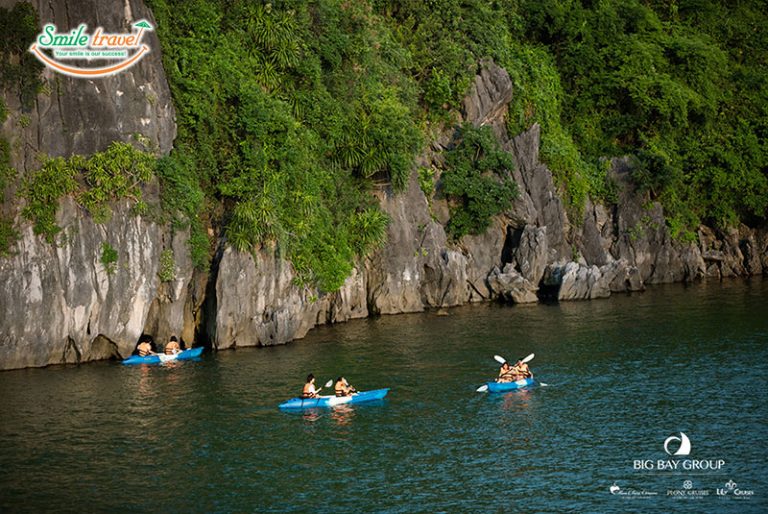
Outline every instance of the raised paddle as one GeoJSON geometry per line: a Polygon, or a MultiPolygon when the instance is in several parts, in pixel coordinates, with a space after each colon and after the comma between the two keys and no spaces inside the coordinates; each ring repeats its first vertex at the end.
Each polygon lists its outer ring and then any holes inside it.
{"type": "MultiPolygon", "coordinates": [[[[528,355],[528,356],[521,360],[522,363],[526,363],[530,361],[535,357],[535,353],[533,353],[528,355]]],[[[503,364],[507,362],[507,360],[502,357],[498,355],[494,355],[494,359],[501,364],[503,364]]]]}

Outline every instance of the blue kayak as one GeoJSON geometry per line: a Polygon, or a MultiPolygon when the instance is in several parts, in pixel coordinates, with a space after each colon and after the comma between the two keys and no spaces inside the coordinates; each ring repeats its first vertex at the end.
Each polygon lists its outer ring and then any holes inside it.
{"type": "Polygon", "coordinates": [[[158,364],[180,360],[189,360],[200,356],[204,349],[202,346],[196,348],[188,349],[175,354],[159,354],[144,356],[144,357],[137,355],[131,356],[121,362],[125,365],[146,364],[158,364]]]}
{"type": "Polygon", "coordinates": [[[346,404],[352,404],[383,399],[387,394],[390,388],[384,388],[375,390],[354,393],[348,396],[339,397],[335,396],[319,396],[315,398],[305,398],[297,397],[286,401],[280,404],[278,408],[285,409],[298,409],[320,407],[331,407],[346,404]]]}
{"type": "Polygon", "coordinates": [[[534,385],[534,378],[527,378],[511,382],[500,383],[498,382],[487,382],[486,384],[488,387],[488,392],[504,392],[511,391],[528,387],[534,385]]]}

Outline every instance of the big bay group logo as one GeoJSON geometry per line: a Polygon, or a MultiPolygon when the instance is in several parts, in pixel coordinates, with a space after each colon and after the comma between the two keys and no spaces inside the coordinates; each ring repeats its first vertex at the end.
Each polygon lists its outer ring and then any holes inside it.
{"type": "Polygon", "coordinates": [[[669,436],[664,442],[664,450],[668,455],[681,456],[686,456],[690,454],[691,450],[691,444],[689,439],[684,432],[680,432],[680,437],[674,436],[669,436]],[[677,448],[674,452],[670,450],[670,443],[674,444],[678,444],[677,448]]]}
{"type": "Polygon", "coordinates": [[[90,79],[110,76],[126,70],[138,63],[150,50],[149,46],[141,41],[146,33],[155,29],[147,20],[140,20],[133,24],[131,32],[125,33],[109,33],[99,26],[90,34],[87,25],[83,23],[66,33],[60,33],[55,24],[46,24],[29,50],[41,63],[56,72],[73,77],[90,79]],[[113,61],[108,64],[92,67],[87,65],[94,60],[103,61],[113,61]]]}
{"type": "Polygon", "coordinates": [[[726,464],[726,460],[721,458],[711,459],[700,459],[690,458],[680,459],[676,457],[689,457],[692,451],[692,444],[688,436],[682,432],[671,435],[664,440],[663,445],[664,452],[674,458],[668,459],[633,459],[633,470],[677,472],[678,471],[715,472],[723,470],[726,464]]]}

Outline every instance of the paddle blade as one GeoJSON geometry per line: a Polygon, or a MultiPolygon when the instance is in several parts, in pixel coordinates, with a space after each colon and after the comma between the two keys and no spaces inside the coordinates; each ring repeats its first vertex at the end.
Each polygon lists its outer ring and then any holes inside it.
{"type": "Polygon", "coordinates": [[[529,355],[522,360],[522,363],[526,363],[532,360],[535,356],[535,354],[533,353],[529,355]]]}
{"type": "Polygon", "coordinates": [[[498,355],[494,355],[494,357],[493,358],[498,362],[502,364],[506,363],[508,361],[502,357],[498,355]]]}
{"type": "Polygon", "coordinates": [[[488,390],[488,386],[486,385],[482,385],[475,391],[480,392],[486,392],[488,390]]]}
{"type": "Polygon", "coordinates": [[[324,387],[326,387],[327,388],[332,386],[334,381],[332,379],[325,383],[324,387]]]}

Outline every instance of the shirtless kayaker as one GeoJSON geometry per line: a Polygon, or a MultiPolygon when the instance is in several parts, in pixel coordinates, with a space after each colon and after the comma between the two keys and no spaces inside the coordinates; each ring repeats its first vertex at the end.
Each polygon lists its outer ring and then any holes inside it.
{"type": "Polygon", "coordinates": [[[344,377],[338,377],[335,383],[334,388],[336,396],[339,397],[348,396],[356,391],[354,387],[350,386],[344,377]]]}
{"type": "Polygon", "coordinates": [[[152,347],[149,341],[146,340],[138,344],[136,350],[141,357],[143,357],[154,354],[152,347]]]}
{"type": "Polygon", "coordinates": [[[170,355],[180,352],[181,350],[178,340],[175,336],[171,336],[170,340],[165,346],[164,353],[170,355]]]}

